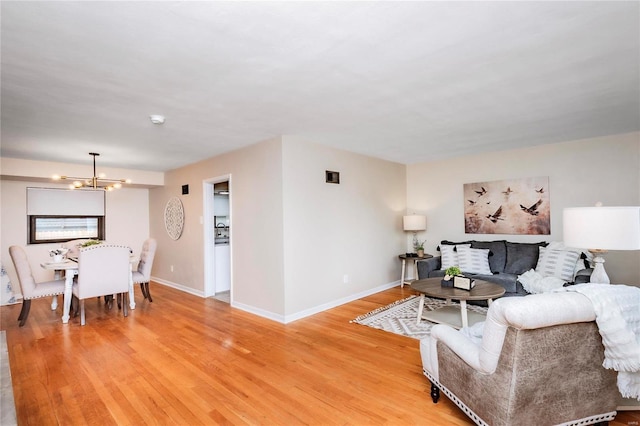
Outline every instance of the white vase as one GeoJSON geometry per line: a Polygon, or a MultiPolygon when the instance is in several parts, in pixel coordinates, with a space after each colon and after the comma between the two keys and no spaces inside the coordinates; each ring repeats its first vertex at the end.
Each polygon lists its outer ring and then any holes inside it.
{"type": "Polygon", "coordinates": [[[53,258],[53,262],[55,263],[59,263],[63,262],[64,258],[64,256],[62,255],[54,255],[53,258]]]}

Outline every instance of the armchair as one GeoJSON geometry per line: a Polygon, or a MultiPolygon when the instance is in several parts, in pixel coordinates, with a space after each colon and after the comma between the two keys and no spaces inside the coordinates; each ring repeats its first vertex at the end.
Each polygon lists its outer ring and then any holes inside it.
{"type": "Polygon", "coordinates": [[[429,337],[421,341],[420,347],[424,373],[431,383],[431,397],[436,404],[441,390],[478,425],[584,425],[612,420],[615,416],[618,394],[615,371],[603,368],[604,350],[595,320],[594,308],[588,298],[577,292],[537,294],[519,298],[506,298],[495,301],[489,309],[480,342],[446,325],[434,325],[429,337]]]}

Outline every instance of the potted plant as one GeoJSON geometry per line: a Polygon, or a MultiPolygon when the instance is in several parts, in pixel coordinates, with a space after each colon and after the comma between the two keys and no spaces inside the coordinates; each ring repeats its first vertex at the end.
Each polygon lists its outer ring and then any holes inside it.
{"type": "Polygon", "coordinates": [[[452,279],[456,276],[461,274],[461,269],[457,266],[451,266],[445,270],[445,275],[442,281],[441,280],[441,285],[445,287],[453,287],[454,279],[452,279]]]}
{"type": "Polygon", "coordinates": [[[425,240],[421,241],[423,242],[417,241],[414,247],[414,248],[417,254],[420,258],[424,257],[424,243],[427,241],[425,240]]]}
{"type": "Polygon", "coordinates": [[[95,245],[101,244],[101,241],[91,239],[81,244],[82,249],[83,248],[88,247],[95,245]]]}

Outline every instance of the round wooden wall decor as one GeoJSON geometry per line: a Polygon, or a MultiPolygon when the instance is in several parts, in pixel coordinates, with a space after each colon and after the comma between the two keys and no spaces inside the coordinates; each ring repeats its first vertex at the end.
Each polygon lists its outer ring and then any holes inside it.
{"type": "Polygon", "coordinates": [[[165,206],[164,219],[165,227],[168,234],[173,240],[179,239],[183,231],[184,219],[184,211],[182,203],[178,197],[171,197],[165,206]]]}

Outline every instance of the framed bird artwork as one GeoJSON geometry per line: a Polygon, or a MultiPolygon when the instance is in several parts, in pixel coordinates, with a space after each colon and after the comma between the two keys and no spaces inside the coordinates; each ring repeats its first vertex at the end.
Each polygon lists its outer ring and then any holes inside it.
{"type": "Polygon", "coordinates": [[[534,177],[463,184],[465,229],[466,234],[499,234],[522,235],[550,235],[550,210],[549,177],[534,177]]]}

